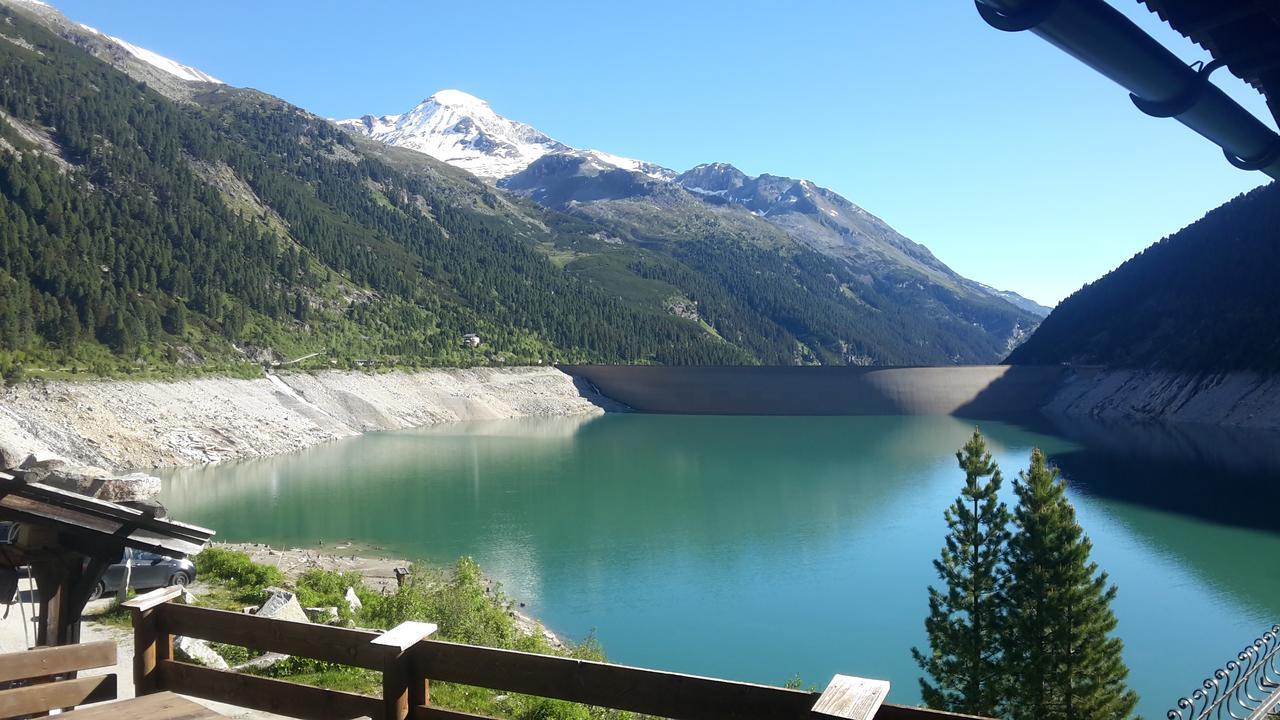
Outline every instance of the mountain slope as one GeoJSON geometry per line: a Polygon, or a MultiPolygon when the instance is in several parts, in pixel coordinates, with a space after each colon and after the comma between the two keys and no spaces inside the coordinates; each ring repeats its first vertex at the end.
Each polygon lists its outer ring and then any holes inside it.
{"type": "Polygon", "coordinates": [[[136,371],[187,365],[210,369],[252,367],[252,361],[319,353],[313,363],[467,364],[581,359],[616,362],[750,362],[753,358],[692,322],[654,307],[635,306],[558,268],[540,248],[559,239],[546,223],[546,211],[512,202],[468,175],[415,154],[412,162],[391,162],[330,123],[261,93],[164,75],[180,104],[144,87],[112,66],[146,79],[158,70],[110,41],[43,11],[29,13],[23,3],[0,8],[0,276],[0,371],[27,366],[136,371]],[[460,342],[466,332],[480,333],[485,345],[473,351],[460,342]]]}
{"type": "MultiPolygon", "coordinates": [[[[638,173],[650,179],[670,181],[711,204],[738,203],[820,253],[839,258],[873,258],[912,268],[946,284],[962,286],[964,291],[1005,300],[1034,315],[1044,316],[1049,309],[1014,294],[1003,292],[958,276],[924,247],[900,235],[883,221],[835,193],[804,180],[768,175],[751,178],[727,163],[702,164],[680,175],[658,165],[597,151],[573,149],[524,124],[500,116],[484,101],[455,89],[438,92],[406,114],[339,121],[340,125],[388,144],[415,149],[512,188],[518,186],[544,204],[559,207],[567,203],[622,198],[620,186],[632,181],[607,171],[618,169],[638,173]],[[536,175],[550,176],[545,170],[556,165],[582,165],[592,176],[613,183],[613,187],[590,187],[580,180],[572,183],[580,194],[570,197],[567,187],[537,187],[536,175]],[[536,167],[531,167],[548,154],[563,156],[536,167]],[[517,174],[526,176],[513,183],[517,174]]],[[[639,187],[651,187],[638,178],[639,187]]]]}
{"type": "Polygon", "coordinates": [[[1013,364],[1076,363],[1115,367],[1200,371],[1253,370],[1274,372],[1280,369],[1280,291],[1275,275],[1280,263],[1280,184],[1272,183],[1234,199],[1205,215],[1202,219],[1155,244],[1100,279],[1080,289],[1057,306],[1033,335],[1007,358],[1013,364]]]}
{"type": "MultiPolygon", "coordinates": [[[[559,153],[544,155],[520,173],[501,180],[498,186],[528,195],[539,202],[602,225],[623,242],[673,257],[720,288],[732,289],[752,313],[782,326],[799,344],[793,360],[874,364],[935,364],[995,362],[1039,322],[1037,317],[952,272],[922,247],[889,230],[875,237],[865,230],[837,229],[837,222],[861,211],[840,198],[841,207],[824,198],[815,203],[811,197],[828,192],[807,182],[767,176],[737,197],[697,183],[691,191],[680,182],[691,182],[688,173],[672,182],[595,163],[573,154],[559,153]],[[803,234],[807,228],[818,228],[837,239],[829,243],[803,234]]],[[[686,282],[686,296],[703,303],[708,283],[695,293],[686,282]]],[[[872,228],[888,228],[869,214],[861,223],[872,228]]],[[[721,165],[726,176],[737,171],[721,165]]]]}
{"type": "MultiPolygon", "coordinates": [[[[0,364],[131,371],[187,366],[210,370],[319,353],[310,364],[454,364],[565,361],[693,363],[860,363],[903,364],[981,362],[999,358],[1034,318],[987,294],[959,292],[914,270],[875,273],[812,248],[739,203],[711,202],[679,185],[671,171],[594,151],[562,150],[549,137],[546,152],[522,171],[546,170],[538,189],[579,195],[533,203],[526,189],[505,190],[425,154],[350,133],[268,95],[204,80],[199,71],[141,53],[28,0],[0,0],[15,11],[5,17],[0,48],[0,169],[0,210],[8,221],[0,240],[0,364]],[[485,340],[479,351],[462,347],[460,335],[475,332],[485,340]]],[[[435,114],[475,101],[446,94],[435,114]]],[[[509,125],[485,134],[511,140],[509,125]]],[[[909,256],[913,243],[892,252],[909,256]]]]}
{"type": "MultiPolygon", "coordinates": [[[[520,152],[493,149],[490,135],[479,145],[468,138],[470,152],[494,154],[482,163],[470,158],[453,163],[468,169],[484,164],[484,174],[503,189],[522,194],[543,205],[601,225],[622,242],[673,258],[702,278],[696,293],[691,280],[677,285],[686,306],[708,305],[711,287],[728,290],[746,310],[779,327],[776,339],[793,347],[769,355],[767,362],[853,362],[879,364],[994,362],[1025,337],[1048,309],[967,279],[952,271],[926,248],[907,239],[878,218],[831,191],[804,180],[768,175],[751,178],[730,165],[715,162],[678,174],[652,164],[570,148],[556,141],[523,146],[517,132],[503,132],[504,143],[520,152]],[[779,294],[760,286],[779,280],[786,275],[788,303],[764,302],[761,297],[779,294]],[[724,244],[730,241],[751,246],[750,259],[724,244]],[[728,268],[713,266],[711,258],[734,263],[728,268]]],[[[342,122],[349,129],[397,146],[423,149],[432,156],[451,161],[441,146],[463,137],[433,120],[404,121],[397,137],[372,128],[367,120],[342,122]]],[[[442,91],[418,106],[431,118],[446,117],[450,127],[500,126],[490,106],[455,91],[442,91]]],[[[568,267],[579,270],[590,263],[576,258],[568,267]]],[[[513,124],[523,133],[533,131],[527,125],[513,124]]]]}

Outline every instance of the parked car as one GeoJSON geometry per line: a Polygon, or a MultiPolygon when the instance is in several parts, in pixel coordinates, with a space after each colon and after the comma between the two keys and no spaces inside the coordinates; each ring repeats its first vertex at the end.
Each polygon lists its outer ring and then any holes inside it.
{"type": "Polygon", "coordinates": [[[175,585],[186,585],[196,578],[195,564],[187,558],[178,559],[146,551],[126,548],[120,562],[110,565],[91,595],[90,599],[96,599],[110,593],[117,593],[124,581],[126,573],[126,563],[132,562],[129,584],[130,589],[151,589],[175,585]]]}

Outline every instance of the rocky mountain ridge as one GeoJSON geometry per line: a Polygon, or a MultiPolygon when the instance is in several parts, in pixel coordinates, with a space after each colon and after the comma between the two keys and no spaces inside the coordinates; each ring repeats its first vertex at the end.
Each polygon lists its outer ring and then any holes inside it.
{"type": "Polygon", "coordinates": [[[751,177],[728,163],[707,163],[679,173],[658,165],[597,151],[575,149],[529,126],[496,114],[487,102],[458,90],[443,90],[431,96],[406,114],[338,121],[341,126],[390,145],[417,150],[495,182],[503,188],[523,193],[545,206],[563,209],[591,202],[638,199],[672,202],[683,191],[705,204],[739,206],[817,252],[838,259],[851,261],[874,273],[905,267],[957,292],[977,294],[1003,301],[1041,318],[1050,310],[1014,293],[994,289],[956,274],[924,246],[907,239],[879,218],[834,192],[806,180],[766,174],[751,177]]]}

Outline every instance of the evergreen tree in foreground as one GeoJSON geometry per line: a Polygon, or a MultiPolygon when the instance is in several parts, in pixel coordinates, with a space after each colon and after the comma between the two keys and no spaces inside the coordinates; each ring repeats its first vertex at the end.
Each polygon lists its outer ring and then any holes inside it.
{"type": "Polygon", "coordinates": [[[977,429],[956,456],[966,478],[960,497],[944,512],[949,530],[940,558],[933,563],[946,590],[929,589],[930,613],[925,623],[931,651],[928,656],[913,647],[912,653],[918,665],[933,679],[920,678],[923,699],[931,708],[994,717],[1003,693],[1001,678],[1004,671],[999,644],[1002,636],[1003,602],[1006,574],[1002,561],[1009,536],[1010,513],[998,497],[1002,476],[977,429]]]}
{"type": "Polygon", "coordinates": [[[1014,484],[1019,501],[1014,513],[1015,531],[1009,542],[1008,562],[1007,619],[1003,643],[1007,682],[1002,714],[1014,720],[1046,720],[1086,718],[1106,720],[1130,717],[1138,698],[1126,685],[1127,669],[1121,657],[1122,641],[1110,636],[1118,623],[1109,606],[1117,591],[1090,559],[1091,543],[1078,523],[1056,469],[1048,467],[1040,449],[1032,452],[1031,465],[1014,484]]]}

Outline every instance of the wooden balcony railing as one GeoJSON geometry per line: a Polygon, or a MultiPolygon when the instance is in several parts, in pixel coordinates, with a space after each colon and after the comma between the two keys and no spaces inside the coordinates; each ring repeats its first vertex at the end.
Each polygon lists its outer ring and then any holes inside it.
{"type": "MultiPolygon", "coordinates": [[[[448,720],[480,717],[430,705],[429,679],[575,702],[678,720],[769,720],[832,717],[873,717],[877,720],[954,720],[965,716],[884,703],[871,715],[852,714],[857,697],[843,704],[852,708],[850,714],[814,712],[820,693],[723,680],[610,664],[430,640],[435,625],[410,622],[384,633],[299,623],[171,603],[179,589],[170,588],[143,595],[126,604],[132,608],[136,648],[134,675],[137,694],[168,691],[307,720],[344,720],[365,716],[380,720],[448,720]],[[384,684],[381,698],[200,666],[173,659],[172,638],[178,635],[380,671],[384,684]]],[[[841,693],[828,692],[823,707],[841,706],[841,693]]]]}

